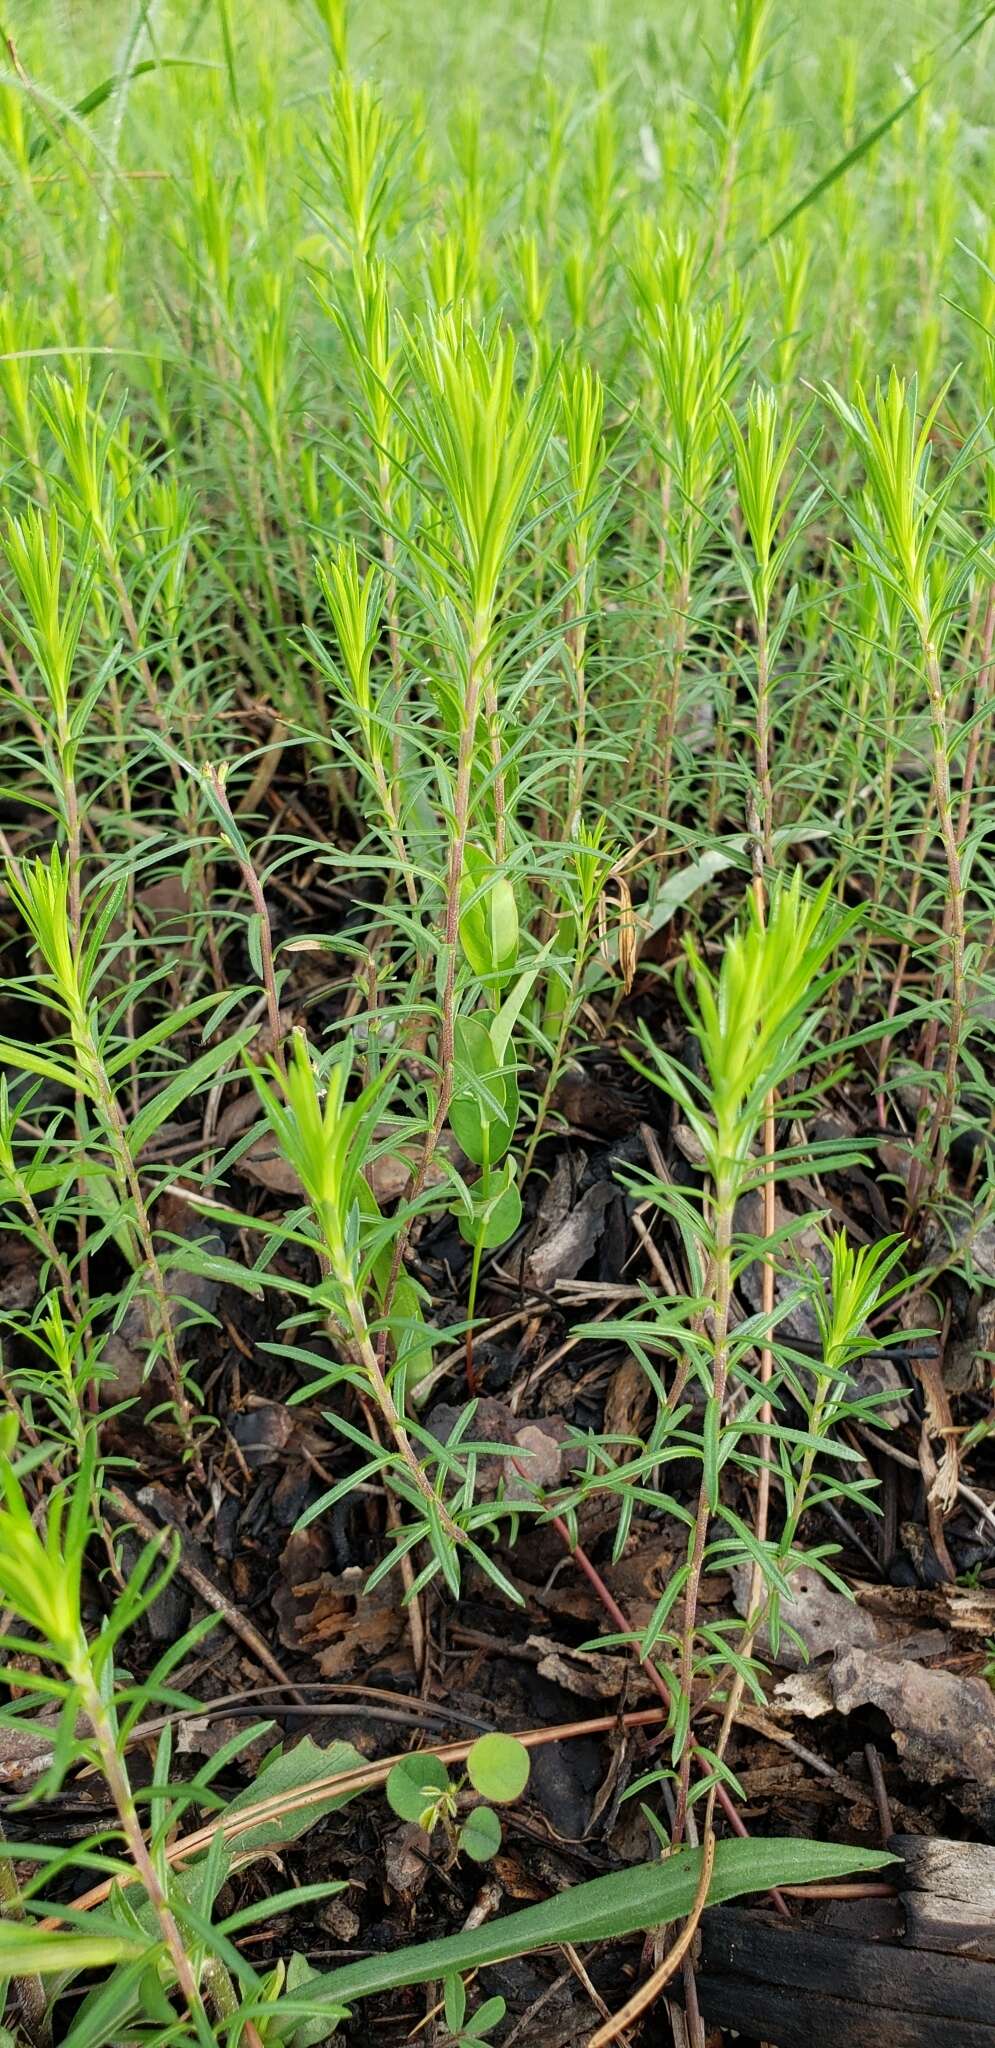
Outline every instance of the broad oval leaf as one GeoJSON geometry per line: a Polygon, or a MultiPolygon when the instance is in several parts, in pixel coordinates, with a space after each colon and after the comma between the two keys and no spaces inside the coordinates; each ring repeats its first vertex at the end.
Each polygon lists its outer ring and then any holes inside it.
{"type": "Polygon", "coordinates": [[[497,1732],[483,1736],[474,1743],[467,1756],[467,1773],[473,1786],[484,1798],[499,1803],[509,1803],[520,1797],[526,1786],[530,1771],[530,1755],[525,1745],[513,1736],[497,1732]]]}
{"type": "Polygon", "coordinates": [[[419,1823],[426,1810],[438,1800],[439,1795],[447,1792],[450,1784],[448,1772],[439,1759],[431,1753],[414,1753],[396,1764],[389,1773],[386,1783],[386,1796],[392,1811],[404,1821],[419,1823]]]}
{"type": "Polygon", "coordinates": [[[489,1806],[481,1806],[474,1809],[461,1827],[458,1840],[460,1850],[475,1862],[486,1862],[498,1853],[501,1842],[501,1826],[497,1816],[489,1806]]]}

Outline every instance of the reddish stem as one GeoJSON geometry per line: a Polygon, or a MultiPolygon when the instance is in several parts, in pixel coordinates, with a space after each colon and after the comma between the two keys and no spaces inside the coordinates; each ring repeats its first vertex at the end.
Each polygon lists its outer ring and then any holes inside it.
{"type": "MultiPolygon", "coordinates": [[[[627,1639],[641,1666],[670,1713],[671,1700],[667,1685],[652,1659],[638,1648],[634,1632],[598,1570],[580,1544],[573,1544],[566,1521],[554,1515],[551,1522],[572,1558],[589,1581],[614,1625],[627,1639]]],[[[714,1782],[716,1796],[734,1833],[743,1838],[748,1838],[748,1831],[723,1784],[717,1778],[714,1782]]],[[[782,1917],[791,1918],[780,1891],[772,1888],[769,1895],[782,1917]]],[[[526,1479],[528,1475],[515,1459],[516,1465],[526,1479]]],[[[704,1773],[708,1768],[696,1758],[700,1768],[704,1773]]]]}

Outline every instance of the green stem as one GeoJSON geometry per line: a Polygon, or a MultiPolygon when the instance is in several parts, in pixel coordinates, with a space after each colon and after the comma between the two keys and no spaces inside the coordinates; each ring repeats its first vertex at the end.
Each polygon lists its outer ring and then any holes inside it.
{"type": "Polygon", "coordinates": [[[406,1468],[410,1480],[430,1511],[431,1519],[438,1522],[451,1542],[461,1546],[465,1540],[463,1532],[452,1519],[424,1471],[411,1443],[403,1419],[398,1410],[370,1332],[364,1308],[354,1284],[345,1245],[339,1243],[329,1246],[329,1256],[342,1290],[347,1320],[358,1359],[367,1375],[373,1397],[406,1468]]]}
{"type": "MultiPolygon", "coordinates": [[[[714,1199],[714,1240],[710,1292],[713,1309],[712,1370],[711,1398],[721,1419],[727,1386],[729,1362],[729,1324],[732,1289],[732,1229],[737,1190],[735,1180],[725,1173],[716,1181],[714,1199]]],[[[679,1664],[679,1686],[690,1713],[693,1686],[696,1619],[702,1578],[707,1532],[712,1508],[703,1471],[689,1551],[689,1570],[685,1588],[679,1664]]],[[[679,1764],[677,1799],[672,1841],[675,1848],[681,1843],[687,1819],[694,1740],[690,1721],[679,1764]]],[[[730,1148],[718,1137],[719,1156],[727,1158],[730,1148]]]]}
{"type": "Polygon", "coordinates": [[[134,1216],[134,1234],[154,1300],[162,1344],[170,1379],[172,1400],[184,1446],[188,1451],[194,1448],[193,1416],[185,1385],[185,1378],[174,1331],[171,1308],[155,1246],[154,1236],[137,1169],[132,1157],[125,1120],[87,1026],[79,1041],[87,1073],[106,1134],[121,1193],[129,1198],[134,1216]]]}
{"type": "Polygon", "coordinates": [[[774,863],[774,792],[771,759],[771,714],[770,695],[768,621],[766,606],[761,606],[756,619],[757,643],[756,654],[757,676],[757,766],[761,811],[761,843],[765,872],[770,875],[774,863]]]}
{"type": "MultiPolygon", "coordinates": [[[[467,680],[460,730],[452,825],[446,873],[442,949],[445,965],[441,1005],[439,1056],[439,1085],[434,1117],[426,1135],[419,1163],[404,1201],[412,1206],[423,1190],[447,1118],[455,1083],[455,1004],[461,886],[469,828],[473,760],[484,684],[483,662],[490,629],[488,619],[478,616],[474,621],[468,653],[467,680]]],[[[390,1273],[382,1305],[385,1326],[378,1348],[385,1357],[387,1336],[386,1322],[403,1261],[409,1226],[403,1226],[396,1235],[390,1273]]]]}
{"type": "MultiPolygon", "coordinates": [[[[910,1180],[909,1207],[914,1214],[941,1177],[950,1140],[956,1103],[959,1061],[966,1010],[966,897],[961,844],[951,791],[948,714],[937,652],[931,640],[924,643],[933,760],[932,769],[933,789],[940,835],[946,861],[948,892],[944,921],[949,972],[949,999],[945,1061],[942,1086],[929,1124],[927,1150],[930,1165],[924,1170],[917,1160],[910,1180]]],[[[942,1000],[944,989],[942,974],[938,974],[934,993],[942,1000]]],[[[919,1136],[925,1136],[924,1115],[921,1111],[919,1136]]]]}
{"type": "Polygon", "coordinates": [[[203,2040],[212,2039],[200,1992],[181,1934],[142,1833],[126,1768],[118,1749],[114,1725],[95,1682],[87,1645],[81,1641],[76,1667],[69,1673],[79,1690],[82,1709],[90,1723],[99,1754],[101,1766],[131,1858],[150,1903],[175,1973],[180,1992],[203,2040]]]}
{"type": "MultiPolygon", "coordinates": [[[[14,1992],[26,2036],[40,2047],[51,2042],[51,2026],[46,1993],[41,1976],[29,1975],[14,1979],[14,1992]]],[[[0,1822],[0,1920],[24,1921],[25,1914],[12,1860],[7,1853],[6,1837],[0,1822]]]]}

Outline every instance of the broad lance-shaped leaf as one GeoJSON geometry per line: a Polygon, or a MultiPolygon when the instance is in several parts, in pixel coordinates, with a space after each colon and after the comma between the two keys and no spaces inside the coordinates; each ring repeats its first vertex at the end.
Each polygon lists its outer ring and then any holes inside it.
{"type": "Polygon", "coordinates": [[[506,1061],[513,1032],[533,986],[550,952],[550,945],[546,944],[530,967],[521,973],[490,1024],[490,1036],[497,1064],[502,1067],[506,1061]]]}
{"type": "Polygon", "coordinates": [[[482,979],[490,976],[496,984],[509,977],[517,960],[519,945],[519,925],[514,888],[485,850],[468,844],[464,854],[464,870],[460,891],[459,935],[464,953],[475,975],[482,979]]]}
{"type": "MultiPolygon", "coordinates": [[[[499,1918],[478,1929],[362,1960],[301,1984],[295,1996],[309,1999],[311,2009],[326,2002],[336,2005],[442,1977],[445,1973],[483,1967],[562,1943],[587,1943],[624,1937],[683,1918],[693,1905],[701,1865],[699,1850],[683,1850],[664,1861],[641,1865],[569,1888],[546,1902],[499,1918]]],[[[779,1838],[722,1841],[718,1846],[708,1903],[716,1904],[742,1894],[877,1870],[896,1859],[887,1855],[838,1844],[779,1838]]]]}
{"type": "Polygon", "coordinates": [[[298,1791],[305,1794],[308,1786],[317,1781],[326,1782],[331,1774],[361,1769],[364,1759],[350,1743],[339,1741],[321,1749],[307,1736],[297,1744],[268,1763],[260,1775],[230,1802],[225,1815],[226,1846],[231,1853],[261,1852],[270,1846],[290,1842],[325,1815],[357,1796],[359,1787],[351,1787],[337,1793],[318,1795],[312,1802],[302,1797],[298,1809],[282,1812],[271,1821],[261,1820],[248,1823],[243,1831],[230,1830],[230,1820],[242,1807],[256,1808],[261,1800],[280,1799],[298,1791]]]}
{"type": "Polygon", "coordinates": [[[461,1235],[470,1244],[479,1243],[485,1249],[495,1249],[506,1243],[518,1229],[522,1218],[522,1199],[514,1177],[515,1162],[509,1158],[498,1172],[484,1172],[471,1189],[472,1208],[469,1214],[464,1207],[456,1211],[461,1235]]]}
{"type": "Polygon", "coordinates": [[[518,1115],[519,1099],[515,1066],[496,1053],[491,1032],[483,1018],[478,1015],[457,1020],[455,1033],[456,1089],[450,1108],[450,1123],[458,1144],[475,1165],[497,1165],[512,1142],[518,1115]]]}

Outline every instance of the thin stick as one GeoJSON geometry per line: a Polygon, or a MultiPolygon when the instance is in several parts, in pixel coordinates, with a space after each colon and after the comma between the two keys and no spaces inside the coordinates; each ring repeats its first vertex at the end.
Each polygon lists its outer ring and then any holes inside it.
{"type": "MultiPolygon", "coordinates": [[[[301,1706],[307,1704],[303,1695],[288,1677],[264,1638],[213,1582],[186,1554],[182,1546],[182,1532],[178,1532],[181,1544],[177,1568],[201,1599],[222,1617],[233,1633],[237,1635],[254,1657],[301,1706]]],[[[106,1496],[120,1516],[139,1532],[145,1541],[161,1541],[162,1532],[124,1492],[112,1486],[106,1496]]]]}
{"type": "Polygon", "coordinates": [[[874,1744],[870,1742],[865,1745],[864,1752],[878,1810],[880,1828],[883,1842],[886,1847],[895,1831],[889,1797],[884,1778],[880,1757],[874,1744]]]}

